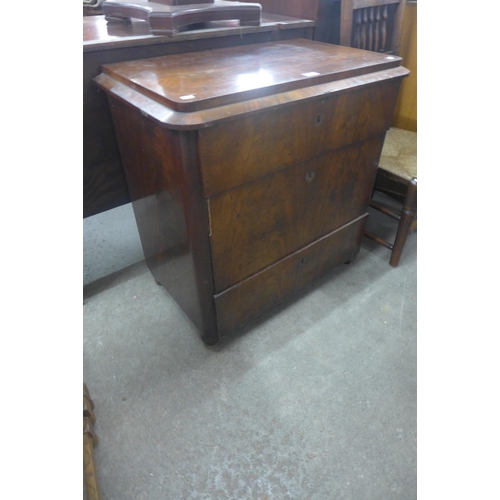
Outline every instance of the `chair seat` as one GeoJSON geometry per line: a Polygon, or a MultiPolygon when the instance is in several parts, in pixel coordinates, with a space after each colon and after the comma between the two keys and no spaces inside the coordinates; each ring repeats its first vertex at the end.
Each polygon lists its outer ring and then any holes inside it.
{"type": "Polygon", "coordinates": [[[379,167],[409,182],[413,179],[417,177],[417,133],[397,128],[390,128],[387,132],[380,160],[379,167]]]}

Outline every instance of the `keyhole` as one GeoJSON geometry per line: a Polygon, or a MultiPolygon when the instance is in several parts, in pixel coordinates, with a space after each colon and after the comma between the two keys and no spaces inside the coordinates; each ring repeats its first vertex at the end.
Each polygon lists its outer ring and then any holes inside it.
{"type": "Polygon", "coordinates": [[[315,173],[314,171],[310,171],[305,175],[306,182],[311,182],[313,179],[315,175],[315,173]]]}
{"type": "Polygon", "coordinates": [[[322,115],[320,114],[318,115],[317,116],[316,121],[316,125],[320,125],[322,122],[322,115]]]}
{"type": "Polygon", "coordinates": [[[305,262],[305,258],[303,258],[300,260],[300,264],[303,265],[305,262]]]}

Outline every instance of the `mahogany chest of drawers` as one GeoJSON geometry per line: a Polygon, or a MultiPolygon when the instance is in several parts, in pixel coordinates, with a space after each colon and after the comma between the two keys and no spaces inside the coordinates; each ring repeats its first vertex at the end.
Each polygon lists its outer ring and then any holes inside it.
{"type": "Polygon", "coordinates": [[[156,280],[164,286],[201,332],[203,341],[212,345],[222,336],[249,324],[264,312],[308,286],[335,266],[354,259],[359,251],[378,162],[385,135],[391,123],[402,78],[409,74],[397,57],[301,39],[198,52],[104,65],[95,83],[107,93],[124,168],[147,264],[156,280]]]}

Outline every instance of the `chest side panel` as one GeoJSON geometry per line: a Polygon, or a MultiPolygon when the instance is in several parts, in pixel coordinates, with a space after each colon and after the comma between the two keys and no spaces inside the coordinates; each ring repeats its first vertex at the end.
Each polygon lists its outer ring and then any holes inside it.
{"type": "Polygon", "coordinates": [[[180,133],[163,128],[142,114],[119,101],[111,98],[110,105],[123,164],[133,203],[133,207],[147,264],[156,280],[162,284],[200,330],[204,338],[211,342],[218,339],[212,298],[213,286],[208,235],[208,216],[202,193],[196,153],[196,132],[180,133]]]}

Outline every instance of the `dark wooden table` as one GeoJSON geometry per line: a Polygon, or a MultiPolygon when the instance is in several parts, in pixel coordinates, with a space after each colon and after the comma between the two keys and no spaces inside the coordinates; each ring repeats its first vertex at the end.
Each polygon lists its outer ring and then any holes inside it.
{"type": "Polygon", "coordinates": [[[336,266],[354,259],[359,251],[385,133],[390,127],[401,82],[408,74],[398,57],[301,39],[294,39],[126,62],[105,65],[96,82],[108,96],[147,265],[158,282],[164,286],[201,332],[202,340],[211,345],[221,337],[249,324],[264,312],[308,286],[336,266]]]}
{"type": "Polygon", "coordinates": [[[100,73],[102,64],[114,62],[134,60],[157,56],[182,53],[277,40],[300,38],[312,39],[314,31],[314,21],[264,13],[260,26],[240,26],[233,22],[214,22],[201,26],[196,30],[186,31],[174,36],[155,36],[150,34],[148,23],[135,19],[129,27],[119,22],[108,25],[103,15],[83,17],[83,151],[83,196],[84,200],[83,215],[87,217],[130,202],[130,198],[115,137],[114,129],[105,96],[91,81],[100,73]]]}

